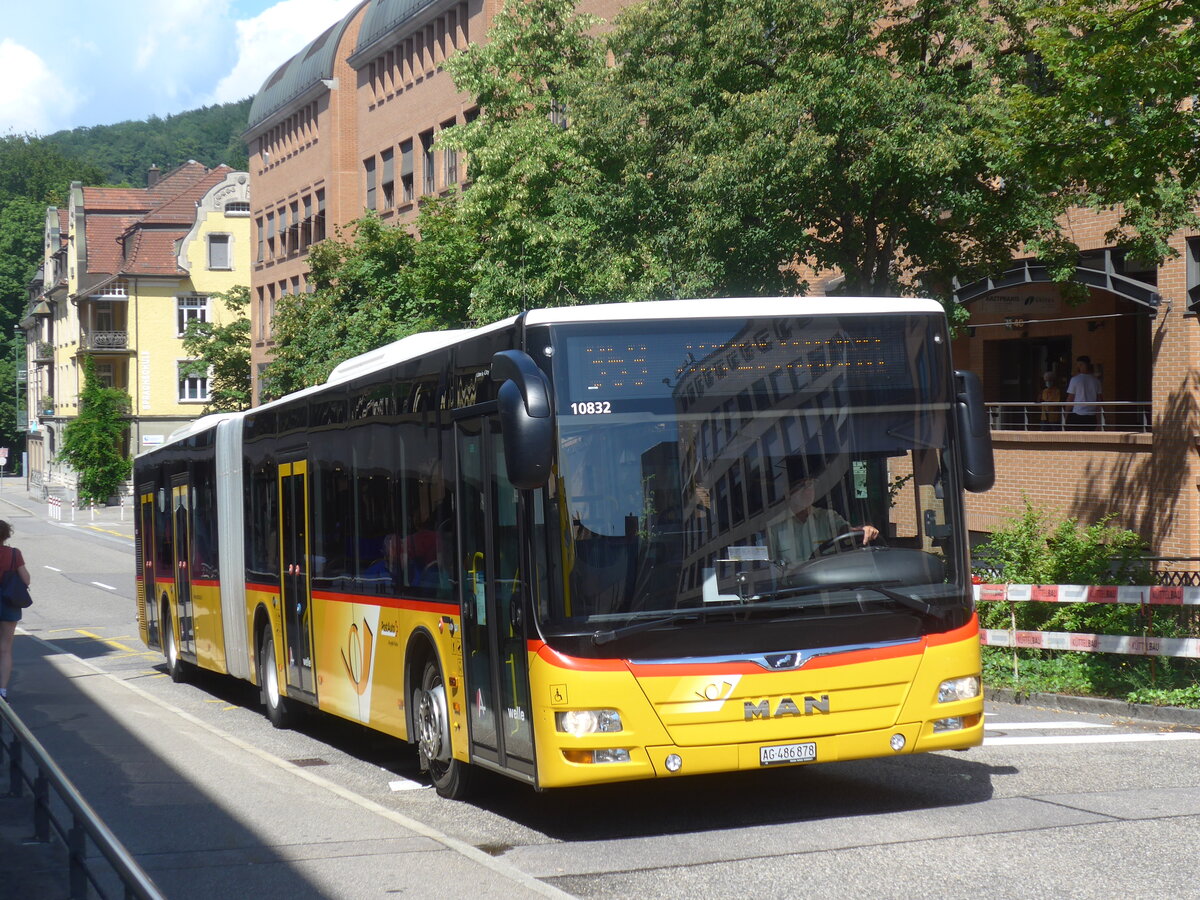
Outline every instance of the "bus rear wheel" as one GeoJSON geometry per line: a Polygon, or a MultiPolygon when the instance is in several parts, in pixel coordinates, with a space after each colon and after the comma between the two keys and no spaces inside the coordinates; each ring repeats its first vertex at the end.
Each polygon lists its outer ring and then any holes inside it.
{"type": "Polygon", "coordinates": [[[414,693],[414,723],[422,768],[428,770],[435,789],[440,796],[450,799],[462,799],[469,794],[473,771],[468,764],[453,757],[449,733],[449,714],[442,674],[436,661],[430,660],[425,663],[420,686],[414,693]]]}
{"type": "Polygon", "coordinates": [[[281,694],[276,663],[275,648],[273,635],[268,627],[262,634],[258,659],[258,673],[262,701],[265,705],[267,717],[273,726],[278,729],[285,729],[291,727],[293,716],[290,703],[281,694]]]}

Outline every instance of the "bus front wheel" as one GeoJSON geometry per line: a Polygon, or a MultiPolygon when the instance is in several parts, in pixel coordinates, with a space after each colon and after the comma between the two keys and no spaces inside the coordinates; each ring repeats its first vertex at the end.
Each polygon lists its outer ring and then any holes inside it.
{"type": "Polygon", "coordinates": [[[437,663],[430,659],[424,666],[420,688],[414,692],[414,721],[418,747],[422,767],[428,770],[435,789],[440,796],[450,799],[461,799],[469,793],[472,771],[468,764],[453,757],[449,733],[449,714],[442,675],[437,663]]]}
{"type": "Polygon", "coordinates": [[[281,694],[276,663],[274,640],[271,630],[267,629],[262,635],[258,660],[259,680],[262,700],[266,708],[267,717],[275,728],[285,729],[290,727],[292,720],[290,704],[281,694]]]}

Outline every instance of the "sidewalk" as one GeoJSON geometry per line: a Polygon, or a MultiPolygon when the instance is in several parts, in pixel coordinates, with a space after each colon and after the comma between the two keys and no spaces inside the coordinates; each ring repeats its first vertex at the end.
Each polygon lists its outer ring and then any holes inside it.
{"type": "Polygon", "coordinates": [[[34,516],[44,520],[56,522],[65,526],[91,530],[99,533],[132,540],[134,535],[135,509],[132,498],[124,498],[124,505],[84,508],[76,508],[69,498],[62,498],[61,505],[54,507],[46,500],[36,499],[26,487],[24,478],[9,477],[0,479],[0,518],[4,518],[7,510],[14,510],[19,515],[34,516]]]}
{"type": "MultiPolygon", "coordinates": [[[[170,707],[130,683],[113,678],[36,637],[18,635],[15,656],[23,676],[16,712],[167,897],[209,900],[214,896],[253,896],[257,898],[369,898],[389,896],[485,898],[567,896],[479,850],[339,786],[306,769],[276,757],[170,707]]],[[[50,846],[22,843],[33,830],[29,792],[22,800],[0,799],[0,897],[47,900],[66,896],[66,852],[56,839],[50,846]]],[[[112,884],[107,865],[88,847],[107,883],[112,884]]]]}

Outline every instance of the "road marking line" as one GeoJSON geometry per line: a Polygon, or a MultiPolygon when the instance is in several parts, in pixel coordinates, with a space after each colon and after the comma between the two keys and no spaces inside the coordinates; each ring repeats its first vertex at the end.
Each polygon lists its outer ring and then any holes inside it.
{"type": "Polygon", "coordinates": [[[63,570],[53,566],[48,565],[44,565],[43,568],[48,569],[48,570],[61,573],[63,570]]]}
{"type": "Polygon", "coordinates": [[[116,588],[112,586],[96,581],[92,581],[91,584],[95,585],[101,588],[112,591],[116,591],[116,588]]]}
{"type": "Polygon", "coordinates": [[[140,654],[141,651],[122,644],[115,640],[105,638],[92,632],[81,629],[76,629],[77,633],[93,639],[112,647],[133,654],[140,654]]]}
{"type": "Polygon", "coordinates": [[[1161,732],[1152,733],[1081,735],[990,737],[985,736],[984,746],[1044,745],[1157,742],[1187,740],[1200,740],[1200,733],[1186,732],[1161,732]]]}
{"type": "Polygon", "coordinates": [[[1020,730],[1063,729],[1080,729],[1111,728],[1115,726],[1110,723],[1084,723],[1071,721],[1059,722],[1029,722],[995,723],[985,719],[985,730],[1001,730],[1005,731],[1020,730]]]}
{"type": "Polygon", "coordinates": [[[395,792],[417,790],[424,790],[427,786],[423,784],[407,779],[394,780],[389,782],[389,787],[391,791],[395,792]]]}

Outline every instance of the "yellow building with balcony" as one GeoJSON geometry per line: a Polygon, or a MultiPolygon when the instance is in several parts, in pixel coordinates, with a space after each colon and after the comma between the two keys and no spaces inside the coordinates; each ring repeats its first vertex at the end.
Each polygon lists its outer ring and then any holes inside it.
{"type": "Polygon", "coordinates": [[[131,399],[126,451],[131,455],[160,443],[174,430],[200,416],[209,398],[208,378],[182,374],[180,366],[188,361],[181,340],[188,321],[196,319],[222,324],[229,313],[214,295],[250,281],[250,203],[248,174],[222,166],[210,169],[191,161],[164,175],[152,167],[146,189],[71,186],[67,211],[47,210],[42,278],[35,283],[26,317],[20,323],[26,337],[29,395],[28,461],[31,489],[46,494],[73,494],[76,474],[57,460],[65,427],[78,415],[86,359],[92,359],[100,382],[127,392],[131,399]]]}

